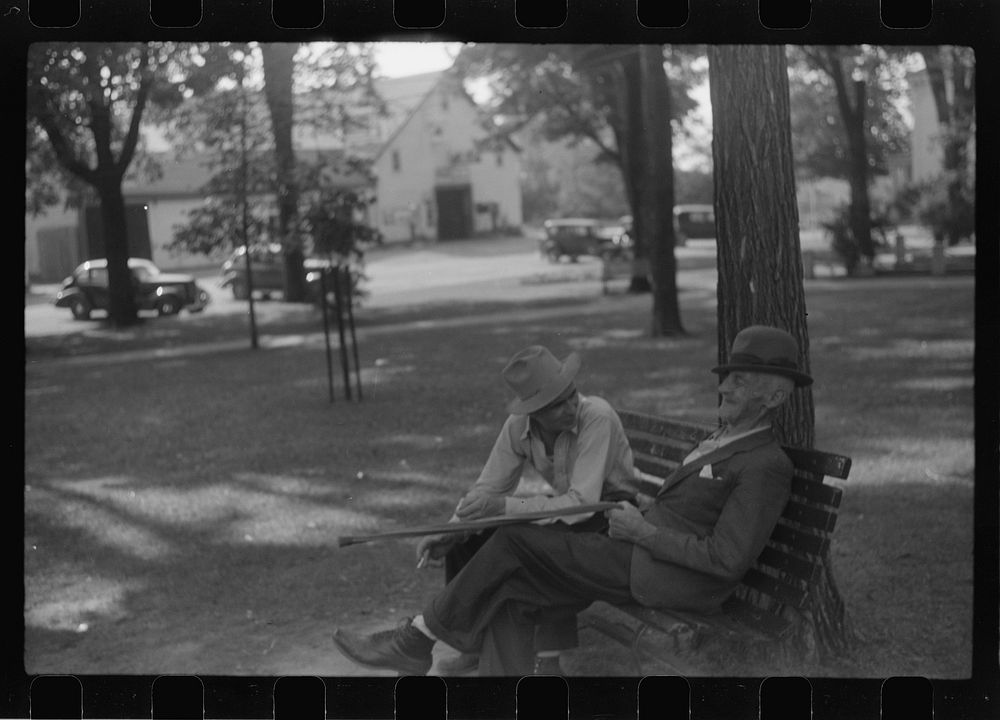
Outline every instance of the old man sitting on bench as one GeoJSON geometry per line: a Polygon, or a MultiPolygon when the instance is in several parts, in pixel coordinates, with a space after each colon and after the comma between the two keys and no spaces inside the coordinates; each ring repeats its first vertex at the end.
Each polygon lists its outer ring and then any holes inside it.
{"type": "Polygon", "coordinates": [[[793,467],[771,430],[771,419],[797,386],[808,386],[813,380],[797,368],[798,347],[793,335],[777,328],[751,325],[735,337],[728,363],[712,369],[720,376],[719,428],[699,443],[653,497],[608,511],[609,534],[557,532],[543,525],[524,524],[500,528],[445,587],[428,601],[421,614],[391,629],[367,635],[338,627],[332,639],[345,655],[361,665],[409,672],[430,670],[433,644],[439,640],[465,652],[480,652],[479,675],[531,675],[534,661],[533,641],[535,624],[570,618],[598,599],[613,604],[632,603],[705,613],[717,612],[764,547],[789,497],[793,467]]]}

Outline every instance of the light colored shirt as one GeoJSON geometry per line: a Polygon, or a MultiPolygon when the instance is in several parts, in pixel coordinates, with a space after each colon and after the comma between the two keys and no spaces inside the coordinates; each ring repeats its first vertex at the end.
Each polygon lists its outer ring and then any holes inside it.
{"type": "MultiPolygon", "coordinates": [[[[634,474],[632,452],[618,415],[606,401],[598,397],[581,395],[574,426],[558,435],[554,443],[552,456],[547,456],[544,443],[527,415],[512,415],[508,417],[473,488],[492,494],[505,496],[505,514],[512,514],[551,510],[598,502],[606,492],[629,489],[634,474]],[[541,495],[513,497],[527,464],[534,468],[555,492],[553,496],[541,495]]],[[[570,524],[586,519],[590,513],[559,518],[570,524]]]]}

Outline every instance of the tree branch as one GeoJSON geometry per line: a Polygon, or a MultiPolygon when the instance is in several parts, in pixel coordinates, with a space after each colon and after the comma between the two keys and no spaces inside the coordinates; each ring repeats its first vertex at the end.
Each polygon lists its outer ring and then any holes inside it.
{"type": "Polygon", "coordinates": [[[152,75],[149,70],[149,50],[148,45],[142,44],[139,65],[140,82],[129,126],[117,163],[117,168],[120,176],[123,176],[131,162],[138,141],[140,125],[152,82],[152,75]]]}
{"type": "Polygon", "coordinates": [[[69,142],[57,123],[46,98],[42,110],[36,115],[36,119],[47,135],[50,143],[58,161],[65,169],[85,182],[92,185],[97,183],[97,173],[73,154],[69,142]]]}

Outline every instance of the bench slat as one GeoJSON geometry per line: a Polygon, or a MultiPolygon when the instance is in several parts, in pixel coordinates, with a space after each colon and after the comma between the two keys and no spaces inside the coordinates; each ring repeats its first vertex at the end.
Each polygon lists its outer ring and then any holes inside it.
{"type": "Polygon", "coordinates": [[[803,582],[811,583],[818,578],[821,568],[818,563],[794,556],[784,551],[771,546],[766,546],[757,560],[758,564],[766,566],[788,574],[803,582]]]}
{"type": "Polygon", "coordinates": [[[699,441],[713,429],[709,426],[672,420],[668,418],[630,411],[619,410],[618,414],[626,431],[633,430],[650,433],[656,435],[694,443],[699,441]]]}
{"type": "Polygon", "coordinates": [[[807,506],[794,500],[789,500],[782,515],[785,519],[828,533],[834,529],[837,517],[836,513],[807,506]]]}
{"type": "Polygon", "coordinates": [[[794,466],[799,469],[814,473],[821,476],[829,476],[844,480],[848,477],[851,467],[851,459],[848,457],[811,449],[797,448],[784,445],[783,449],[792,461],[794,466]]]}
{"type": "Polygon", "coordinates": [[[775,598],[781,602],[788,604],[800,609],[804,607],[807,596],[807,592],[786,582],[773,577],[752,567],[744,577],[742,582],[749,587],[775,598]]]}
{"type": "Polygon", "coordinates": [[[660,438],[644,433],[627,432],[626,434],[633,451],[678,462],[682,461],[695,445],[692,443],[660,438]]]}
{"type": "Polygon", "coordinates": [[[822,483],[793,476],[791,487],[792,494],[800,496],[807,501],[828,506],[835,509],[839,507],[843,494],[843,490],[822,483]]]}
{"type": "Polygon", "coordinates": [[[805,553],[816,556],[823,556],[827,551],[831,541],[827,538],[798,529],[779,521],[770,537],[771,541],[780,543],[805,553]]]}

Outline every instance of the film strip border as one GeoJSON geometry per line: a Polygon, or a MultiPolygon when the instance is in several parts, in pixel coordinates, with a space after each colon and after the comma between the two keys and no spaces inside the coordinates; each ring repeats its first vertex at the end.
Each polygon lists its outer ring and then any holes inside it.
{"type": "Polygon", "coordinates": [[[332,33],[341,39],[371,38],[372,34],[393,34],[382,39],[424,39],[481,41],[618,42],[659,38],[665,42],[825,42],[829,43],[884,42],[971,44],[989,39],[996,26],[996,11],[988,0],[731,0],[725,3],[707,0],[363,0],[73,0],[6,0],[0,7],[0,32],[19,32],[29,38],[85,37],[93,33],[142,34],[151,39],[182,36],[194,40],[253,32],[255,40],[322,39],[332,33]]]}
{"type": "MultiPolygon", "coordinates": [[[[635,20],[646,28],[682,28],[693,14],[701,12],[704,6],[690,0],[635,0],[635,20]]],[[[392,20],[401,29],[436,29],[444,24],[449,12],[449,0],[392,0],[392,20]]],[[[275,26],[284,29],[317,29],[325,23],[327,3],[323,0],[271,0],[271,13],[275,26]]],[[[930,25],[934,9],[934,0],[878,0],[878,18],[886,28],[902,29],[921,29],[930,25]]],[[[757,7],[761,26],[772,29],[803,29],[812,21],[812,0],[758,0],[757,7]]],[[[571,4],[569,0],[513,0],[514,20],[523,28],[559,28],[568,21],[571,4]]],[[[203,0],[149,0],[149,19],[155,26],[165,28],[193,28],[200,24],[205,15],[203,0]]],[[[70,28],[80,22],[83,16],[82,0],[32,0],[28,5],[28,18],[34,26],[47,28],[70,28]]],[[[575,11],[582,4],[573,2],[575,11]]],[[[460,4],[452,0],[451,6],[460,4]]]]}
{"type": "MultiPolygon", "coordinates": [[[[830,43],[885,42],[966,44],[977,48],[980,117],[996,120],[997,3],[992,0],[735,0],[725,3],[701,0],[277,0],[18,0],[0,5],[0,36],[5,40],[166,38],[231,39],[248,34],[259,40],[359,39],[572,42],[745,42],[830,43]]],[[[793,718],[980,718],[996,693],[996,638],[977,647],[972,681],[902,677],[866,680],[775,678],[763,680],[654,677],[630,679],[549,677],[502,679],[135,676],[113,677],[59,675],[28,677],[5,671],[5,697],[0,716],[43,718],[446,718],[737,718],[789,716],[793,718]]],[[[996,589],[976,586],[978,613],[996,615],[996,589]]],[[[994,134],[980,144],[982,157],[996,159],[994,134]]],[[[9,59],[21,49],[15,41],[3,54],[9,59]]],[[[995,546],[984,555],[995,562],[995,546]]]]}
{"type": "Polygon", "coordinates": [[[931,720],[935,717],[970,717],[949,701],[949,691],[922,677],[895,677],[853,688],[849,695],[836,690],[836,682],[792,677],[768,678],[734,692],[731,684],[719,681],[696,681],[674,676],[653,676],[635,680],[577,679],[543,676],[497,681],[419,677],[323,680],[317,677],[288,677],[257,680],[243,688],[231,680],[190,676],[167,676],[133,680],[127,698],[119,687],[113,690],[118,702],[111,707],[87,709],[89,698],[101,699],[102,684],[70,676],[40,676],[31,683],[31,719],[66,720],[88,717],[123,717],[162,720],[201,720],[205,718],[273,718],[277,720],[308,720],[374,718],[441,720],[445,718],[543,720],[574,718],[658,720],[665,718],[713,719],[727,717],[758,717],[762,720],[796,720],[877,717],[887,720],[931,720]]]}

